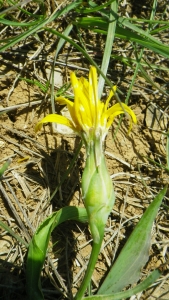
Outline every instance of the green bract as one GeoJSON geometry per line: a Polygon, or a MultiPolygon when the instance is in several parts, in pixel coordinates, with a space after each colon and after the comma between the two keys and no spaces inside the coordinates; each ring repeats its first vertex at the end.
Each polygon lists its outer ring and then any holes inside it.
{"type": "Polygon", "coordinates": [[[114,204],[115,199],[113,185],[109,174],[107,168],[103,152],[99,154],[96,150],[96,145],[92,143],[88,149],[88,154],[85,167],[82,178],[82,193],[84,202],[88,215],[89,220],[90,228],[94,242],[98,243],[104,232],[104,228],[107,221],[108,216],[110,213],[114,204]],[[98,158],[100,163],[98,165],[98,158]],[[99,159],[96,155],[100,156],[99,159]]]}

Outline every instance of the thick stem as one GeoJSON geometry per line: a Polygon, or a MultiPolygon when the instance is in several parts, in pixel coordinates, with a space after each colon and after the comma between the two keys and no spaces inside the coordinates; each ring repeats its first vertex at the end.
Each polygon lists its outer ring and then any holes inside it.
{"type": "Polygon", "coordinates": [[[82,180],[82,192],[85,206],[87,211],[90,229],[93,240],[93,245],[91,254],[85,275],[79,290],[75,296],[75,300],[81,300],[91,279],[95,266],[100,250],[102,242],[104,235],[104,231],[108,216],[112,209],[114,202],[114,192],[111,180],[107,169],[104,155],[102,149],[102,144],[101,135],[97,134],[91,140],[87,148],[87,159],[85,168],[83,173],[82,180]]]}
{"type": "Polygon", "coordinates": [[[87,268],[83,281],[74,299],[75,300],[81,300],[90,282],[96,264],[102,243],[103,238],[104,234],[104,229],[103,232],[100,236],[101,237],[99,243],[95,243],[93,242],[92,250],[91,254],[87,268]]]}

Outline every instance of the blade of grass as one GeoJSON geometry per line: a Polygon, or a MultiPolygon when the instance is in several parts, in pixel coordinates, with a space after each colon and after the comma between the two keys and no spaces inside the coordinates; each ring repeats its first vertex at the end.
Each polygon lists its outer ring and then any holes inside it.
{"type": "MultiPolygon", "coordinates": [[[[38,32],[40,30],[46,25],[50,23],[56,19],[57,18],[72,10],[74,10],[81,2],[80,0],[79,1],[73,2],[62,9],[58,11],[58,10],[53,12],[53,14],[49,17],[41,21],[40,21],[38,25],[34,26],[30,29],[25,32],[24,32],[18,36],[12,39],[11,41],[4,45],[0,47],[0,51],[4,51],[10,47],[14,46],[17,43],[29,36],[33,34],[38,32]]],[[[19,23],[18,21],[18,25],[19,27],[19,23]]]]}
{"type": "Polygon", "coordinates": [[[0,222],[0,226],[4,229],[11,235],[20,243],[23,244],[27,249],[29,246],[29,244],[18,235],[14,232],[11,228],[1,221],[0,222]]]}
{"type": "MultiPolygon", "coordinates": [[[[116,60],[118,60],[130,67],[133,66],[130,64],[135,64],[137,63],[136,59],[130,57],[126,57],[114,54],[111,54],[111,57],[116,60]]],[[[161,66],[150,63],[149,64],[145,61],[142,61],[141,64],[142,66],[146,67],[147,65],[152,69],[162,70],[167,71],[169,72],[169,68],[165,67],[166,66],[161,66]]]]}
{"type": "MultiPolygon", "coordinates": [[[[118,18],[116,27],[116,31],[115,35],[116,37],[134,42],[155,52],[160,54],[165,57],[169,58],[169,46],[165,45],[149,34],[142,30],[138,27],[130,23],[125,19],[124,18],[120,18],[120,23],[118,18]],[[123,24],[128,25],[126,29],[121,26],[125,25],[123,24]],[[122,23],[123,19],[125,20],[124,24],[122,23]],[[131,31],[134,30],[135,32],[131,31]]],[[[89,18],[87,17],[83,17],[81,18],[77,18],[74,23],[75,24],[84,28],[89,28],[95,32],[101,33],[107,35],[108,23],[107,18],[103,17],[102,18],[94,17],[89,18]]]]}
{"type": "MultiPolygon", "coordinates": [[[[54,73],[55,64],[56,60],[61,49],[65,43],[66,42],[65,39],[61,38],[60,38],[58,43],[57,46],[54,59],[53,61],[52,72],[52,76],[51,93],[51,103],[52,113],[55,113],[55,104],[54,87],[54,81],[55,71],[54,73]]],[[[63,33],[64,36],[69,36],[69,34],[71,31],[73,27],[72,23],[71,25],[70,23],[66,28],[63,33]]]]}
{"type": "MultiPolygon", "coordinates": [[[[66,36],[65,36],[59,32],[53,29],[45,27],[46,30],[54,34],[55,35],[56,35],[63,38],[64,39],[72,45],[81,52],[88,61],[94,66],[95,66],[99,74],[101,74],[107,84],[108,85],[109,85],[112,90],[113,88],[113,86],[110,80],[106,77],[98,66],[97,64],[84,49],[72,40],[66,36]]],[[[117,101],[119,101],[119,98],[117,98],[117,101]]],[[[116,97],[116,94],[115,95],[116,97]]]]}
{"type": "Polygon", "coordinates": [[[160,163],[157,162],[150,158],[146,156],[141,156],[143,157],[147,159],[147,160],[160,168],[165,170],[165,171],[169,172],[169,168],[165,166],[160,163]]]}
{"type": "MultiPolygon", "coordinates": [[[[116,27],[117,17],[118,2],[116,1],[111,2],[110,11],[109,23],[108,28],[106,41],[104,53],[102,61],[101,70],[104,74],[106,76],[110,59],[110,57],[114,40],[116,27]]],[[[105,79],[100,75],[99,77],[98,90],[98,96],[100,100],[103,91],[105,79]]]]}
{"type": "Polygon", "coordinates": [[[25,5],[32,1],[33,0],[26,0],[22,1],[8,8],[1,12],[0,11],[0,15],[3,15],[9,12],[10,11],[15,10],[21,6],[25,5]]]}
{"type": "Polygon", "coordinates": [[[38,24],[39,22],[39,20],[32,22],[19,22],[21,23],[14,21],[9,20],[2,18],[0,18],[0,23],[2,23],[2,24],[15,27],[15,26],[18,27],[30,27],[38,24]]]}
{"type": "Polygon", "coordinates": [[[87,8],[81,8],[75,10],[78,12],[84,14],[89,14],[93,12],[101,12],[103,8],[105,8],[110,5],[111,5],[113,1],[117,1],[115,0],[111,0],[101,5],[96,4],[95,2],[89,1],[88,4],[91,8],[85,7],[87,8]]]}
{"type": "Polygon", "coordinates": [[[139,64],[139,69],[142,75],[146,80],[148,82],[154,87],[158,90],[163,94],[167,96],[168,98],[168,93],[153,81],[150,76],[148,76],[147,72],[146,72],[141,64],[139,64]]]}

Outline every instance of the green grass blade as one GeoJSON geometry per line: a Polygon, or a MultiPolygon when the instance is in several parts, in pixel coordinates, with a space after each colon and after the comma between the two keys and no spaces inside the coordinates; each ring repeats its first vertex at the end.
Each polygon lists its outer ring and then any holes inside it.
{"type": "Polygon", "coordinates": [[[0,21],[0,23],[10,26],[23,27],[28,27],[32,26],[37,25],[39,21],[29,22],[25,23],[27,22],[23,23],[25,22],[18,22],[5,19],[1,18],[0,21]]]}
{"type": "Polygon", "coordinates": [[[141,64],[139,64],[139,68],[143,77],[145,78],[147,82],[151,84],[154,88],[160,91],[160,92],[168,97],[169,95],[168,93],[153,81],[154,80],[150,78],[152,77],[148,76],[148,75],[144,69],[141,64]]]}
{"type": "Polygon", "coordinates": [[[113,292],[120,292],[125,287],[130,284],[137,282],[140,276],[140,269],[144,266],[148,259],[148,254],[150,245],[151,229],[159,207],[166,192],[167,188],[166,186],[155,198],[153,202],[149,206],[141,219],[132,233],[127,242],[123,248],[119,256],[112,267],[106,278],[100,288],[98,292],[99,295],[103,294],[107,294],[113,292]]]}
{"type": "Polygon", "coordinates": [[[169,48],[168,46],[161,43],[159,43],[156,39],[156,42],[149,40],[151,39],[146,39],[146,37],[139,36],[139,35],[133,32],[132,32],[128,29],[121,28],[117,26],[116,36],[123,39],[129,40],[138,44],[159,54],[167,58],[169,58],[169,48]]]}
{"type": "Polygon", "coordinates": [[[145,290],[159,278],[161,273],[160,274],[159,270],[154,270],[143,282],[139,284],[135,287],[129,290],[123,292],[115,293],[117,294],[103,295],[98,295],[86,297],[81,300],[84,300],[118,300],[125,299],[137,294],[138,293],[143,291],[144,290],[145,290]]]}
{"type": "MultiPolygon", "coordinates": [[[[124,57],[119,55],[113,54],[111,54],[111,56],[113,59],[118,60],[127,65],[128,66],[132,67],[132,64],[136,64],[137,63],[136,59],[128,57],[124,57]]],[[[147,64],[147,62],[142,60],[141,63],[142,66],[147,67],[147,65],[151,68],[149,69],[158,70],[163,70],[169,72],[169,68],[165,67],[166,66],[161,66],[151,63],[147,64]]]]}
{"type": "MultiPolygon", "coordinates": [[[[106,41],[104,54],[103,56],[101,69],[105,76],[106,76],[109,63],[112,49],[112,47],[114,40],[116,27],[117,17],[116,18],[117,14],[118,5],[117,1],[113,1],[110,7],[110,12],[109,23],[108,28],[106,41]]],[[[98,88],[98,96],[100,100],[103,91],[104,83],[105,82],[104,78],[100,75],[99,79],[98,88]]]]}
{"type": "MultiPolygon", "coordinates": [[[[60,39],[57,46],[55,56],[56,59],[61,49],[65,43],[66,42],[65,39],[61,38],[60,39]]],[[[71,25],[70,23],[66,28],[63,33],[63,35],[68,36],[69,36],[69,34],[71,31],[73,27],[72,23],[71,25]]]]}
{"type": "Polygon", "coordinates": [[[85,10],[83,7],[83,9],[81,8],[75,10],[78,12],[84,14],[89,14],[93,12],[101,12],[102,9],[107,7],[107,6],[111,5],[112,2],[117,0],[109,0],[109,1],[101,5],[96,4],[95,2],[89,1],[88,6],[89,4],[90,8],[86,7],[85,10]]]}
{"type": "MultiPolygon", "coordinates": [[[[4,45],[0,47],[0,51],[4,51],[10,47],[14,46],[17,43],[29,36],[33,34],[38,32],[40,30],[46,25],[50,23],[56,19],[64,14],[70,12],[68,11],[73,10],[82,2],[80,1],[76,1],[78,2],[73,2],[69,5],[68,5],[62,9],[58,11],[59,10],[55,11],[54,12],[50,17],[43,20],[39,22],[40,23],[34,26],[28,30],[17,36],[11,40],[11,41],[4,45]]],[[[18,25],[19,27],[19,24],[18,25]]]]}
{"type": "Polygon", "coordinates": [[[7,169],[11,163],[11,161],[9,158],[3,165],[0,169],[0,177],[3,176],[4,173],[7,169]]]}
{"type": "Polygon", "coordinates": [[[3,15],[8,13],[12,11],[13,10],[20,9],[18,10],[23,10],[21,7],[22,4],[22,8],[25,4],[27,4],[33,0],[20,1],[19,3],[14,3],[16,2],[10,1],[8,0],[9,4],[11,4],[13,5],[9,7],[1,12],[0,11],[0,15],[3,15]]]}
{"type": "Polygon", "coordinates": [[[24,81],[29,83],[30,84],[34,85],[40,88],[43,93],[46,93],[48,89],[48,81],[45,86],[45,84],[43,84],[37,80],[32,80],[27,78],[21,77],[19,77],[20,80],[24,80],[24,81]]]}
{"type": "Polygon", "coordinates": [[[12,236],[20,243],[23,244],[27,249],[28,247],[30,245],[17,234],[8,226],[4,223],[1,221],[0,222],[0,226],[5,230],[12,236]]]}
{"type": "MultiPolygon", "coordinates": [[[[55,64],[56,60],[61,49],[65,43],[66,42],[65,39],[61,38],[60,38],[58,43],[57,46],[55,54],[53,63],[52,68],[51,85],[51,103],[52,113],[55,113],[55,104],[54,87],[54,83],[55,71],[54,73],[55,64]]],[[[63,33],[64,36],[69,36],[69,34],[71,31],[73,27],[72,23],[71,25],[70,23],[66,28],[63,33]]]]}
{"type": "MultiPolygon", "coordinates": [[[[123,18],[119,18],[116,27],[116,31],[115,36],[122,39],[128,40],[153,51],[160,54],[165,57],[169,58],[169,47],[166,45],[162,43],[155,38],[151,36],[151,34],[144,31],[137,26],[132,24],[125,19],[123,18]],[[124,24],[127,28],[123,28],[124,24]]],[[[103,18],[93,17],[91,18],[87,17],[83,17],[81,18],[77,18],[75,22],[75,24],[84,28],[88,28],[93,29],[94,32],[98,32],[107,35],[108,25],[108,19],[104,17],[103,18]]]]}
{"type": "Polygon", "coordinates": [[[39,227],[34,235],[30,244],[28,253],[27,262],[26,272],[27,286],[28,299],[32,300],[33,299],[40,300],[44,299],[43,296],[40,283],[40,276],[41,272],[46,256],[47,249],[51,234],[54,228],[60,224],[67,220],[74,220],[82,222],[87,222],[87,214],[85,208],[80,208],[72,206],[73,207],[65,207],[61,209],[57,212],[55,212],[44,221],[39,227]]]}
{"type": "Polygon", "coordinates": [[[110,80],[106,77],[98,66],[97,64],[85,50],[80,46],[76,43],[70,38],[53,29],[49,28],[45,28],[45,30],[46,30],[57,36],[58,36],[64,39],[77,49],[81,52],[88,61],[94,66],[95,66],[99,74],[101,74],[108,86],[109,84],[110,88],[113,88],[113,86],[110,80]]]}

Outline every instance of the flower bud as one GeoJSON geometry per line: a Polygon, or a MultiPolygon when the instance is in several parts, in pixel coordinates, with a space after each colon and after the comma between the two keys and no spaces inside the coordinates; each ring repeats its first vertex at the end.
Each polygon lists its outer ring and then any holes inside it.
{"type": "Polygon", "coordinates": [[[104,154],[100,152],[99,162],[98,166],[97,161],[96,154],[97,152],[95,148],[96,144],[94,142],[88,149],[88,154],[85,167],[82,178],[82,191],[84,203],[88,214],[90,228],[94,243],[99,243],[100,239],[103,238],[105,225],[107,221],[108,216],[110,213],[114,204],[115,198],[114,191],[111,179],[108,172],[105,160],[104,154]]]}

